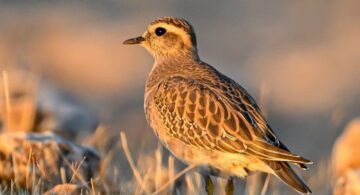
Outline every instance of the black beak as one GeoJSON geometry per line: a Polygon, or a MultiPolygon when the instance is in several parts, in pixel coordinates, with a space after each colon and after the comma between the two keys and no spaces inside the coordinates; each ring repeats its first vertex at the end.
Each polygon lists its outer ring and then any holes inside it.
{"type": "Polygon", "coordinates": [[[127,45],[132,44],[139,44],[145,40],[142,36],[140,36],[138,37],[129,39],[124,41],[123,44],[129,44],[127,45]]]}

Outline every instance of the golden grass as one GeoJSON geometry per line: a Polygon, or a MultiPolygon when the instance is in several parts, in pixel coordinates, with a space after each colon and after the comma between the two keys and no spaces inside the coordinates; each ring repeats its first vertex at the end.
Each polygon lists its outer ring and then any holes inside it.
{"type": "Polygon", "coordinates": [[[127,140],[125,134],[122,132],[120,132],[120,135],[122,146],[124,150],[124,151],[129,163],[134,175],[136,180],[140,186],[141,190],[144,189],[147,193],[151,193],[145,190],[147,189],[143,186],[145,185],[143,180],[135,165],[135,164],[131,156],[131,154],[128,148],[127,140]]]}
{"type": "MultiPolygon", "coordinates": [[[[127,145],[125,134],[122,134],[122,147],[125,153],[129,155],[127,158],[134,174],[135,181],[131,183],[130,191],[125,190],[125,192],[134,192],[134,194],[149,194],[153,195],[160,194],[169,194],[174,190],[175,182],[178,179],[184,177],[185,182],[184,182],[186,194],[195,194],[204,193],[203,185],[199,174],[191,172],[197,165],[190,166],[175,174],[174,163],[174,159],[171,155],[168,161],[168,165],[162,165],[162,162],[156,160],[156,156],[159,156],[159,153],[155,152],[153,157],[148,158],[147,162],[148,167],[140,166],[139,168],[133,160],[129,149],[127,145]]],[[[279,182],[275,182],[275,185],[271,185],[270,178],[268,175],[264,183],[263,183],[261,178],[257,178],[249,182],[245,189],[249,195],[262,194],[260,195],[271,194],[279,194],[279,182]],[[255,187],[257,190],[253,191],[255,187]],[[269,186],[271,187],[269,191],[269,186]]],[[[100,178],[94,179],[96,178],[91,179],[89,183],[89,194],[99,194],[105,192],[114,192],[112,188],[105,189],[107,176],[100,176],[100,178]]],[[[42,193],[44,189],[41,178],[33,178],[32,181],[36,181],[38,182],[33,182],[29,192],[37,192],[42,193]]],[[[25,190],[16,185],[16,178],[13,179],[11,186],[0,189],[6,191],[10,190],[17,193],[21,191],[25,192],[28,190],[25,190]]],[[[224,188],[226,180],[218,178],[216,181],[219,194],[223,194],[222,189],[224,188]]],[[[316,181],[310,181],[310,185],[323,183],[326,173],[321,171],[316,174],[325,175],[320,177],[318,176],[316,181]]],[[[77,170],[81,163],[78,165],[71,165],[73,172],[71,178],[78,177],[77,170]]],[[[62,183],[72,183],[71,180],[67,182],[64,169],[62,168],[60,172],[63,178],[62,183]]],[[[117,183],[121,188],[126,187],[125,183],[117,183]]],[[[105,168],[112,170],[116,168],[112,166],[108,166],[105,168]]],[[[36,165],[33,163],[28,166],[35,168],[36,165]]],[[[12,168],[16,171],[17,167],[16,166],[12,168]]],[[[87,181],[83,183],[87,186],[87,181]]],[[[144,160],[144,157],[139,158],[144,160]]],[[[280,187],[283,189],[284,186],[280,187]]]]}
{"type": "Polygon", "coordinates": [[[21,71],[17,69],[10,69],[8,70],[2,70],[2,83],[0,93],[0,119],[3,118],[4,127],[3,128],[4,130],[19,131],[32,131],[35,121],[36,111],[36,88],[37,82],[34,78],[30,73],[25,71],[21,71]]]}
{"type": "Polygon", "coordinates": [[[5,71],[2,72],[3,78],[4,91],[5,105],[5,111],[6,115],[5,113],[6,118],[5,121],[8,121],[10,117],[11,108],[9,87],[8,80],[7,72],[5,71]]]}

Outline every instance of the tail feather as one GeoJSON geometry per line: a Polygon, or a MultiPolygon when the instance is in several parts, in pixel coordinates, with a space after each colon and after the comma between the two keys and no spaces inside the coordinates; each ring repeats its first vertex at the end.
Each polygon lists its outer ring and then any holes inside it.
{"type": "MultiPolygon", "coordinates": [[[[251,144],[247,145],[248,149],[247,152],[260,158],[268,160],[281,161],[285,161],[302,164],[307,164],[312,164],[312,162],[311,161],[300,156],[296,155],[292,153],[286,148],[284,149],[280,147],[264,142],[254,140],[251,144]]],[[[304,165],[301,165],[301,168],[306,168],[302,166],[304,165]]]]}
{"type": "Polygon", "coordinates": [[[273,169],[275,175],[289,186],[295,190],[301,193],[309,194],[313,192],[310,189],[303,181],[294,171],[287,162],[279,162],[274,161],[268,165],[273,169]]]}

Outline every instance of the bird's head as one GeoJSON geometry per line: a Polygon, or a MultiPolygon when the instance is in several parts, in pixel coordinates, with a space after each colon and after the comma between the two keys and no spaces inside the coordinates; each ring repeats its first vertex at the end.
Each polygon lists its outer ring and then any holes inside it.
{"type": "Polygon", "coordinates": [[[138,37],[129,39],[125,41],[124,40],[124,44],[138,44],[146,48],[154,57],[157,60],[168,58],[176,59],[181,58],[185,58],[189,59],[198,60],[197,50],[196,43],[196,38],[194,30],[190,23],[183,19],[172,17],[163,17],[157,19],[150,23],[147,29],[143,35],[138,37]]]}

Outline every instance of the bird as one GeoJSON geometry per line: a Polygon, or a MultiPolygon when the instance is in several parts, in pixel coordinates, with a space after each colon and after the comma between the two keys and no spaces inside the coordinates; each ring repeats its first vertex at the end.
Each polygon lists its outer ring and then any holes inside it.
{"type": "Polygon", "coordinates": [[[203,177],[205,184],[205,191],[210,195],[214,194],[214,185],[210,176],[221,177],[228,180],[224,191],[229,195],[234,193],[234,178],[244,178],[249,174],[255,172],[262,172],[274,175],[299,193],[310,194],[311,190],[295,172],[290,165],[296,165],[305,170],[311,161],[293,153],[281,142],[267,122],[260,108],[246,89],[230,78],[199,58],[197,46],[196,35],[193,26],[185,19],[167,16],[156,19],[149,24],[146,31],[140,36],[125,40],[122,44],[133,45],[141,45],[154,57],[154,63],[146,81],[144,99],[144,110],[147,121],[154,131],[160,142],[178,159],[188,165],[197,165],[196,169],[203,177]]]}

